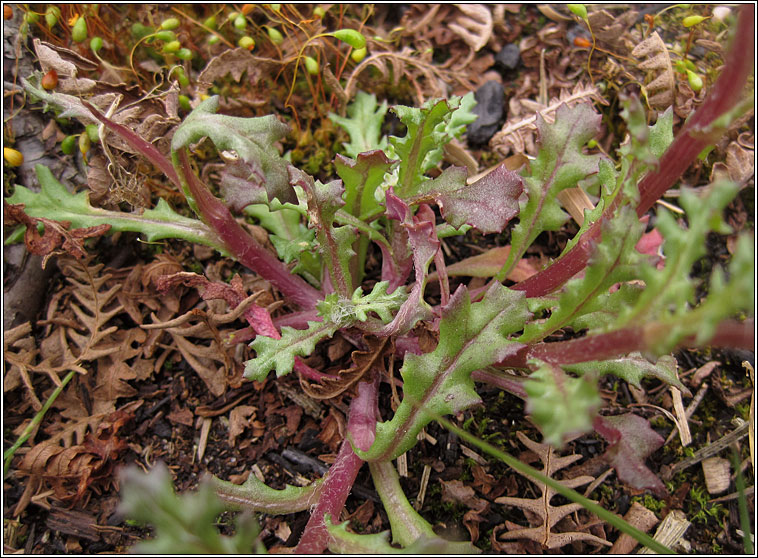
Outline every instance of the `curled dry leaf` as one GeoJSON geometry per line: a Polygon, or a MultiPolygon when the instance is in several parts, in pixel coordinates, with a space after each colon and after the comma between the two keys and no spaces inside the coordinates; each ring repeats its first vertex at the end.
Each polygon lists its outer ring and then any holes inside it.
{"type": "Polygon", "coordinates": [[[723,177],[744,186],[747,182],[755,174],[755,154],[754,147],[747,147],[745,144],[738,141],[734,141],[729,144],[726,150],[726,154],[725,161],[719,161],[714,164],[711,171],[710,179],[713,183],[718,177],[723,177]]]}
{"type": "Polygon", "coordinates": [[[477,497],[473,488],[465,485],[462,481],[458,480],[444,481],[440,481],[442,488],[442,501],[458,503],[470,508],[463,516],[463,523],[469,532],[472,542],[476,542],[479,537],[479,523],[485,519],[483,515],[489,511],[490,504],[487,500],[477,497]]]}
{"type": "Polygon", "coordinates": [[[278,61],[253,55],[248,49],[241,48],[227,50],[211,59],[197,77],[197,90],[198,96],[208,91],[215,81],[229,75],[237,82],[241,81],[243,74],[247,74],[247,81],[253,84],[257,83],[261,75],[266,75],[277,65],[278,61]]]}
{"type": "Polygon", "coordinates": [[[621,54],[628,54],[633,47],[635,43],[628,33],[629,29],[636,23],[638,12],[627,8],[622,13],[612,14],[603,9],[590,11],[588,15],[589,22],[593,33],[596,39],[601,45],[607,49],[611,49],[621,54]]]}
{"type": "Polygon", "coordinates": [[[23,204],[10,204],[4,201],[4,210],[5,224],[10,225],[18,224],[26,226],[24,241],[29,252],[43,257],[42,267],[45,267],[49,258],[55,255],[68,254],[80,260],[88,256],[83,242],[88,238],[93,238],[104,235],[110,230],[111,226],[106,224],[76,229],[69,229],[70,223],[43,218],[37,218],[26,215],[23,204]],[[39,223],[44,226],[43,232],[39,232],[38,227],[39,223]]]}
{"type": "Polygon", "coordinates": [[[119,431],[134,418],[134,412],[139,406],[133,402],[109,414],[108,414],[93,433],[88,434],[83,443],[65,448],[55,438],[43,441],[31,448],[24,457],[18,467],[18,471],[47,482],[53,489],[57,498],[75,503],[81,500],[89,488],[97,484],[109,484],[112,480],[113,469],[122,453],[128,448],[127,442],[119,436],[119,431]]]}
{"type": "Polygon", "coordinates": [[[358,381],[374,366],[384,368],[383,356],[392,349],[392,344],[388,343],[389,337],[380,338],[371,336],[365,336],[364,340],[369,349],[362,351],[354,351],[351,356],[354,366],[348,369],[339,370],[336,378],[326,377],[319,382],[310,381],[300,375],[300,383],[304,392],[312,398],[317,400],[330,399],[344,392],[358,381]]]}
{"type": "Polygon", "coordinates": [[[455,4],[460,12],[448,26],[448,27],[462,39],[476,52],[482,49],[491,38],[493,29],[493,22],[492,15],[489,8],[485,5],[481,4],[455,4]]]}
{"type": "Polygon", "coordinates": [[[646,87],[648,92],[648,102],[652,108],[662,111],[673,104],[676,93],[675,89],[676,83],[670,57],[666,46],[658,33],[654,32],[646,39],[637,45],[631,52],[633,56],[641,60],[638,64],[638,68],[647,72],[649,76],[646,87]]]}

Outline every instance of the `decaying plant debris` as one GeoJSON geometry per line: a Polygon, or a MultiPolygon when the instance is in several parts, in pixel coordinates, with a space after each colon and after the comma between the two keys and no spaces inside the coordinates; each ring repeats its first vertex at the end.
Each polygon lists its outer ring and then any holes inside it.
{"type": "MultiPolygon", "coordinates": [[[[6,166],[5,225],[21,225],[9,236],[36,256],[7,275],[5,288],[27,280],[23,266],[52,269],[40,313],[7,315],[4,341],[6,550],[53,552],[125,551],[156,525],[158,536],[140,549],[157,552],[201,547],[210,553],[293,549],[299,552],[389,552],[399,545],[413,552],[603,552],[614,543],[634,548],[584,500],[582,505],[552,500],[566,487],[581,488],[605,509],[629,518],[641,503],[663,520],[681,516],[704,527],[666,543],[705,552],[744,552],[738,502],[752,502],[752,452],[743,439],[752,416],[751,334],[752,321],[752,112],[739,102],[749,67],[732,62],[721,48],[732,18],[703,5],[683,14],[610,14],[607,10],[470,5],[330,6],[149,7],[61,6],[39,15],[14,4],[15,33],[5,38],[15,59],[6,135],[26,158],[17,172],[6,166]],[[475,118],[471,93],[494,81],[502,84],[509,108],[488,145],[465,147],[465,129],[475,118]],[[739,442],[730,477],[696,476],[692,466],[722,450],[713,434],[739,442]],[[547,475],[537,479],[442,426],[444,417],[547,475]],[[35,158],[22,131],[31,121],[47,123],[35,158]],[[521,63],[505,70],[495,56],[509,43],[518,44],[521,63]],[[179,509],[186,539],[170,538],[179,509]],[[212,525],[226,505],[245,513],[221,516],[222,533],[212,525]],[[671,211],[650,209],[664,193],[671,211]],[[126,463],[154,471],[147,479],[129,468],[126,463]],[[59,173],[61,160],[80,171],[59,173]],[[496,162],[494,173],[471,177],[496,162]]],[[[742,17],[738,40],[754,36],[742,17]]],[[[632,525],[650,531],[650,517],[632,525]]]]}

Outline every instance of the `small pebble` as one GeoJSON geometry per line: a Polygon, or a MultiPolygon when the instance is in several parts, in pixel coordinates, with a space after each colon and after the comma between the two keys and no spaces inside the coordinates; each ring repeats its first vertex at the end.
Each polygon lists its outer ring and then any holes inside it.
{"type": "Polygon", "coordinates": [[[477,104],[472,110],[479,117],[468,126],[467,138],[469,145],[481,145],[487,143],[499,128],[504,119],[505,97],[503,85],[495,81],[487,81],[474,93],[477,104]]]}
{"type": "Polygon", "coordinates": [[[513,70],[517,68],[521,60],[520,55],[520,50],[517,44],[512,44],[505,45],[495,56],[495,64],[505,70],[513,70]]]}

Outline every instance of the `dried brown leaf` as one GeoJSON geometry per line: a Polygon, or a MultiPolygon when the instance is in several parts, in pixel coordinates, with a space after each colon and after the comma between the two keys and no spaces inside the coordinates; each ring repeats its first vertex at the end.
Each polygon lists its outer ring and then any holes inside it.
{"type": "Polygon", "coordinates": [[[256,417],[256,407],[248,405],[239,405],[231,410],[229,416],[228,436],[229,444],[233,446],[236,442],[236,438],[244,432],[244,431],[256,417]]]}
{"type": "MultiPolygon", "coordinates": [[[[569,515],[582,509],[581,504],[573,503],[557,506],[551,505],[551,500],[557,493],[554,489],[527,476],[538,488],[542,496],[533,499],[504,496],[496,499],[496,503],[518,507],[529,517],[533,517],[537,526],[525,527],[507,521],[508,531],[499,534],[499,540],[521,539],[526,538],[541,544],[544,548],[551,549],[559,548],[572,542],[580,540],[610,546],[608,541],[586,532],[570,532],[558,533],[553,530],[557,523],[569,515]]],[[[521,432],[517,432],[518,439],[538,456],[543,465],[542,474],[554,478],[555,473],[580,459],[581,455],[575,454],[562,457],[557,456],[551,446],[532,441],[521,432]]],[[[590,476],[582,476],[558,481],[566,487],[575,488],[587,484],[594,479],[590,476]]]]}
{"type": "Polygon", "coordinates": [[[229,75],[237,82],[241,81],[243,74],[247,73],[247,81],[253,84],[259,80],[261,75],[267,74],[277,65],[278,61],[253,55],[248,49],[242,48],[228,49],[209,60],[205,67],[197,77],[197,89],[199,93],[204,93],[212,86],[215,81],[229,75]]]}
{"type": "Polygon", "coordinates": [[[547,107],[533,100],[512,98],[509,104],[509,118],[499,132],[494,135],[489,144],[498,154],[504,157],[511,152],[522,154],[537,155],[537,133],[536,120],[538,112],[548,123],[554,122],[557,109],[563,104],[572,107],[580,103],[605,102],[600,95],[599,91],[595,86],[578,83],[572,90],[562,90],[557,98],[551,99],[547,107]]]}
{"type": "Polygon", "coordinates": [[[492,14],[487,6],[482,4],[455,4],[461,13],[457,14],[453,22],[448,24],[449,29],[455,33],[476,52],[482,49],[488,42],[492,36],[493,26],[492,14]]]}
{"type": "Polygon", "coordinates": [[[631,55],[642,61],[637,64],[638,68],[647,72],[648,76],[646,88],[648,92],[648,102],[651,107],[661,111],[666,109],[674,103],[676,92],[675,88],[676,82],[668,50],[657,32],[654,32],[646,39],[640,43],[632,50],[631,55]]]}
{"type": "Polygon", "coordinates": [[[391,349],[391,344],[388,343],[389,337],[380,338],[367,336],[363,339],[369,349],[365,351],[354,351],[350,357],[355,365],[348,369],[342,369],[337,374],[337,378],[324,378],[320,383],[312,382],[300,375],[300,383],[304,392],[312,398],[317,400],[330,399],[344,392],[358,381],[371,369],[376,366],[384,369],[383,358],[386,352],[391,349]]]}

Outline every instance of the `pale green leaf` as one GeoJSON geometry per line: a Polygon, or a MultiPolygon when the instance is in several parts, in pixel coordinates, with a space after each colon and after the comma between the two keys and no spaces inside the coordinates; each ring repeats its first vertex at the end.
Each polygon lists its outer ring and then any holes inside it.
{"type": "Polygon", "coordinates": [[[461,285],[442,310],[439,343],[434,351],[423,355],[407,354],[401,372],[403,379],[403,398],[392,419],[377,425],[376,440],[368,452],[355,451],[363,458],[370,461],[392,459],[410,449],[416,442],[416,436],[433,417],[460,411],[480,401],[471,378],[471,372],[500,361],[524,345],[506,339],[508,335],[521,329],[527,317],[526,302],[522,294],[495,283],[486,292],[480,302],[471,303],[467,289],[461,285]]]}

